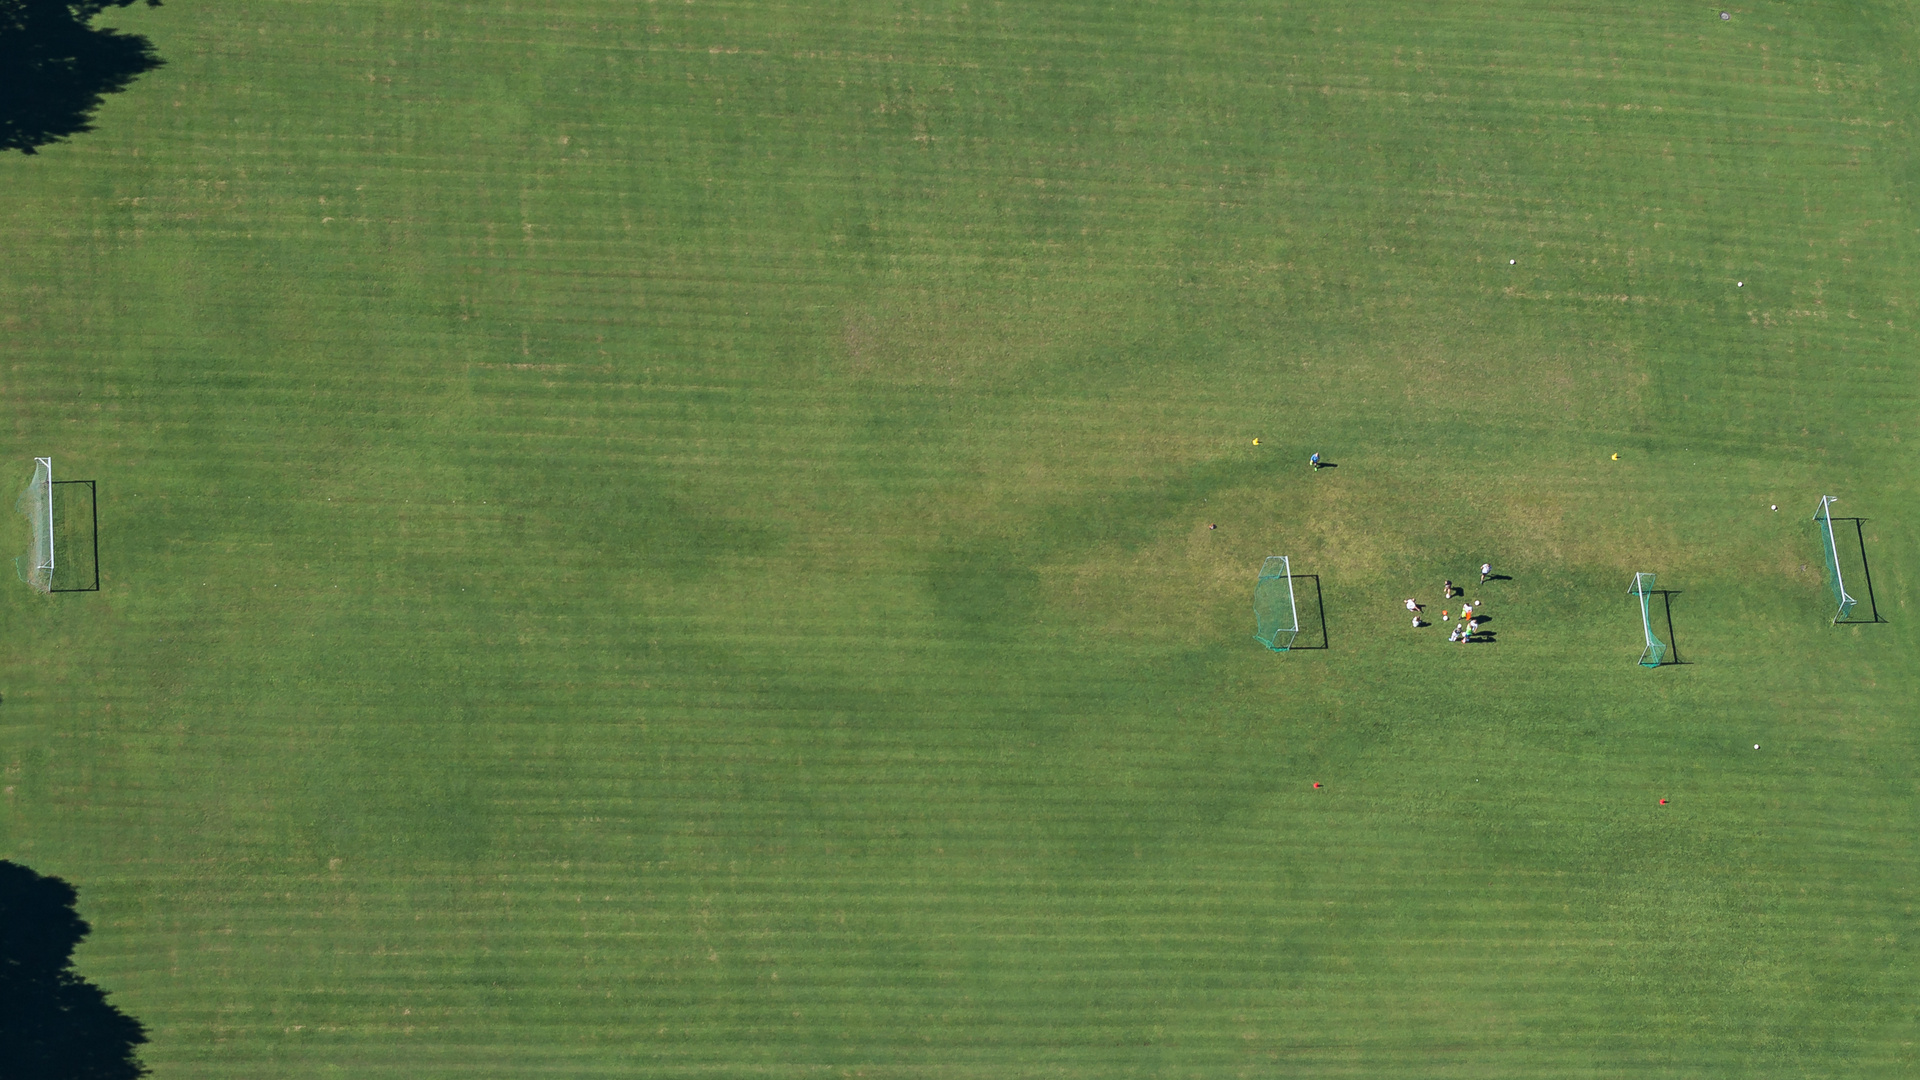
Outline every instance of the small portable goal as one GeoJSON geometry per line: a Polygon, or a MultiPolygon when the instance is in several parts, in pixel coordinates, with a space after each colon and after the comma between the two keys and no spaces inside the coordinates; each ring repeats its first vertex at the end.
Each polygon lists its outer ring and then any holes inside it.
{"type": "Polygon", "coordinates": [[[18,573],[22,580],[41,592],[51,591],[55,566],[52,463],[50,457],[35,458],[35,467],[32,479],[17,501],[17,509],[28,519],[30,532],[29,551],[15,560],[18,573]]]}
{"type": "Polygon", "coordinates": [[[1297,638],[1300,628],[1289,558],[1285,556],[1267,556],[1262,565],[1256,586],[1254,601],[1257,631],[1256,639],[1272,651],[1289,651],[1297,638]]]}
{"type": "Polygon", "coordinates": [[[1656,575],[1652,573],[1635,573],[1629,593],[1638,597],[1642,618],[1645,644],[1639,662],[1640,666],[1651,668],[1661,666],[1668,652],[1668,646],[1658,638],[1653,629],[1649,604],[1654,588],[1656,575]]]}
{"type": "Polygon", "coordinates": [[[1821,533],[1823,557],[1826,561],[1830,584],[1838,608],[1831,622],[1837,623],[1848,619],[1857,602],[1847,591],[1842,575],[1830,511],[1831,503],[1838,500],[1834,497],[1822,496],[1819,502],[1814,520],[1818,525],[1821,533]]]}

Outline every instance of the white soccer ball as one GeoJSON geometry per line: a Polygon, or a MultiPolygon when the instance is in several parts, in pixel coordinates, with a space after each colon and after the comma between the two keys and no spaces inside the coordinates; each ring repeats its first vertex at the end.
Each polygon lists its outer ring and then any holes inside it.
{"type": "Polygon", "coordinates": [[[1510,265],[1516,265],[1518,260],[1514,260],[1510,259],[1510,265]]]}
{"type": "Polygon", "coordinates": [[[1753,747],[1754,750],[1758,750],[1760,748],[1759,744],[1754,744],[1753,747]]]}

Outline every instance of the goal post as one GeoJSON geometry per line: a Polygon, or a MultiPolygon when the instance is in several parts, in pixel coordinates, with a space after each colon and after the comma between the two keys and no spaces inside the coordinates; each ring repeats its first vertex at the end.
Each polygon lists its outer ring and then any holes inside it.
{"type": "Polygon", "coordinates": [[[1848,618],[1857,601],[1849,595],[1844,584],[1830,510],[1832,502],[1837,501],[1836,497],[1822,496],[1818,505],[1815,519],[1820,529],[1823,555],[1826,561],[1830,583],[1837,606],[1836,613],[1831,621],[1836,623],[1848,618]]]}
{"type": "Polygon", "coordinates": [[[52,463],[50,457],[36,458],[33,478],[18,499],[17,508],[29,520],[30,536],[28,553],[15,559],[16,568],[23,581],[43,592],[51,591],[55,564],[52,463]]]}
{"type": "Polygon", "coordinates": [[[1658,667],[1663,663],[1668,650],[1667,645],[1659,639],[1655,633],[1651,619],[1650,598],[1654,591],[1656,575],[1652,573],[1635,573],[1629,593],[1638,598],[1642,618],[1645,645],[1639,661],[1641,667],[1658,667]]]}
{"type": "Polygon", "coordinates": [[[1262,564],[1256,586],[1254,601],[1257,628],[1256,639],[1273,651],[1289,651],[1298,635],[1300,628],[1289,558],[1277,555],[1267,557],[1262,564]]]}

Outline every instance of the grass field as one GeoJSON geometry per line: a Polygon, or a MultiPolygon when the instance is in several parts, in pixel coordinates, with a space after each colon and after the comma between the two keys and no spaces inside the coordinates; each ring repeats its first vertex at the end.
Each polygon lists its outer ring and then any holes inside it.
{"type": "Polygon", "coordinates": [[[1915,590],[1920,13],[1904,3],[1635,3],[745,4],[682,2],[203,4],[114,12],[168,62],[104,105],[94,134],[0,162],[0,371],[12,483],[50,453],[61,477],[98,481],[102,591],[58,596],[0,588],[0,855],[72,881],[95,928],[78,965],[150,1028],[154,1076],[1904,1077],[1920,1065],[1915,590]],[[1276,655],[1252,641],[1253,576],[1277,552],[1320,580],[1328,648],[1276,655]],[[1880,624],[1834,627],[1811,516],[1822,493],[1863,523],[1880,624]],[[1456,648],[1400,610],[1487,561],[1512,579],[1480,587],[1497,641],[1456,648]],[[1643,670],[1634,571],[1669,587],[1679,665],[1643,670]]]}

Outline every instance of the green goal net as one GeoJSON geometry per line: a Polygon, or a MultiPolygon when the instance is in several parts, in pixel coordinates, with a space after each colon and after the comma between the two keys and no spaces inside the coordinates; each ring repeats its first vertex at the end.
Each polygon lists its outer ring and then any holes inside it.
{"type": "Polygon", "coordinates": [[[1826,561],[1830,583],[1838,609],[1832,620],[1837,623],[1848,618],[1856,603],[1855,599],[1849,595],[1844,584],[1830,511],[1831,502],[1838,501],[1833,497],[1822,495],[1815,518],[1820,530],[1823,555],[1826,561]]]}
{"type": "Polygon", "coordinates": [[[1289,559],[1285,556],[1270,556],[1264,560],[1256,586],[1254,601],[1257,628],[1256,639],[1273,651],[1287,651],[1293,644],[1300,630],[1289,559]]]}
{"type": "Polygon", "coordinates": [[[1630,593],[1638,598],[1643,623],[1644,647],[1638,664],[1645,667],[1658,667],[1663,663],[1668,650],[1668,646],[1657,637],[1651,620],[1650,597],[1654,592],[1656,574],[1652,573],[1635,573],[1630,593]]]}
{"type": "Polygon", "coordinates": [[[51,589],[54,569],[54,558],[52,500],[53,485],[50,458],[36,458],[33,478],[18,500],[17,509],[29,520],[29,551],[15,560],[17,570],[22,580],[44,593],[51,589]]]}

